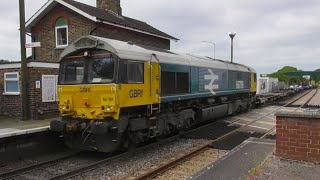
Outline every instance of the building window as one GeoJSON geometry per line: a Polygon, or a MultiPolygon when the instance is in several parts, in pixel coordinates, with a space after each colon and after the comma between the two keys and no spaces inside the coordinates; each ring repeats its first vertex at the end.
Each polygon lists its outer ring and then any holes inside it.
{"type": "Polygon", "coordinates": [[[4,73],[4,95],[18,95],[20,94],[19,85],[19,73],[17,72],[13,72],[15,73],[4,73]]]}
{"type": "Polygon", "coordinates": [[[55,29],[56,47],[59,48],[63,48],[67,46],[68,46],[68,27],[67,20],[65,18],[61,17],[56,21],[55,29]]]}

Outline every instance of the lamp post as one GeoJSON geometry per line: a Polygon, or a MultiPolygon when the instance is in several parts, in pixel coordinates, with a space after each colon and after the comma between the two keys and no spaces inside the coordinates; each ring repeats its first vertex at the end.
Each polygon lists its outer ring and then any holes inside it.
{"type": "Polygon", "coordinates": [[[214,45],[214,60],[215,58],[215,53],[216,55],[215,50],[215,46],[216,46],[214,42],[207,41],[203,41],[201,42],[209,43],[214,45]]]}
{"type": "Polygon", "coordinates": [[[237,32],[229,32],[229,35],[231,39],[231,63],[233,63],[233,38],[235,37],[236,33],[237,32]]]}

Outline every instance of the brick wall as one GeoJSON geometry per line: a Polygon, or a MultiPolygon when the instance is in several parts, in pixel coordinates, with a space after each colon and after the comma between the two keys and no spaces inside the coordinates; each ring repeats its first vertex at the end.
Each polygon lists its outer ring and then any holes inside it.
{"type": "Polygon", "coordinates": [[[59,5],[50,12],[32,28],[31,32],[33,37],[33,41],[41,42],[41,48],[35,48],[34,59],[40,61],[44,61],[57,62],[63,49],[56,49],[55,38],[55,24],[56,20],[60,17],[64,17],[68,21],[69,29],[69,44],[73,42],[82,36],[89,35],[89,32],[95,29],[93,35],[114,39],[125,41],[131,41],[137,44],[141,44],[165,49],[170,49],[170,40],[160,38],[128,30],[113,26],[100,23],[96,23],[84,17],[65,7],[61,5],[59,5]]]}
{"type": "Polygon", "coordinates": [[[29,72],[29,84],[28,88],[29,96],[29,100],[31,116],[32,119],[41,119],[51,117],[55,117],[59,115],[57,102],[42,102],[42,89],[43,87],[41,83],[41,88],[37,89],[36,86],[36,81],[40,81],[40,83],[42,79],[42,75],[58,75],[58,69],[48,68],[37,68],[33,67],[35,68],[28,68],[29,72]]]}
{"type": "MultiPolygon", "coordinates": [[[[0,69],[0,111],[0,115],[9,116],[21,116],[22,114],[22,102],[21,95],[3,95],[4,91],[4,73],[13,72],[20,72],[20,70],[18,69],[0,69]]],[[[21,88],[21,81],[20,83],[20,90],[21,88]]]]}
{"type": "Polygon", "coordinates": [[[34,60],[42,61],[46,61],[57,62],[63,49],[57,49],[55,39],[55,24],[56,20],[60,17],[64,17],[67,19],[69,27],[69,43],[74,41],[81,36],[86,35],[95,27],[95,23],[88,19],[81,16],[65,7],[58,5],[58,7],[54,9],[50,12],[32,28],[32,32],[33,40],[37,42],[41,42],[41,48],[35,48],[34,60]]]}
{"type": "Polygon", "coordinates": [[[96,0],[96,7],[103,9],[109,9],[116,13],[120,15],[122,15],[122,9],[120,5],[120,0],[96,0]]]}
{"type": "MultiPolygon", "coordinates": [[[[58,107],[57,102],[48,102],[42,103],[42,84],[40,89],[36,89],[36,81],[42,81],[42,75],[58,75],[58,69],[54,68],[44,68],[32,67],[28,69],[28,97],[31,119],[41,119],[49,117],[54,117],[58,116],[58,107]]],[[[22,102],[21,95],[3,95],[4,89],[4,73],[9,72],[19,72],[20,69],[9,68],[11,69],[0,69],[0,115],[8,116],[21,117],[22,115],[22,102]]],[[[20,78],[20,91],[21,89],[21,76],[20,78]]]]}
{"type": "Polygon", "coordinates": [[[281,114],[282,113],[277,113],[276,128],[276,155],[283,158],[299,160],[304,160],[309,161],[320,162],[320,116],[314,116],[314,114],[308,114],[304,116],[300,114],[296,115],[292,114],[290,116],[281,114]]]}
{"type": "MultiPolygon", "coordinates": [[[[41,42],[41,47],[34,49],[33,59],[41,62],[58,62],[61,53],[64,49],[56,49],[55,38],[55,23],[58,18],[63,17],[67,20],[69,31],[68,35],[69,40],[69,44],[73,42],[82,36],[89,35],[90,31],[94,30],[92,34],[98,36],[114,39],[125,41],[130,41],[139,44],[166,49],[170,49],[170,40],[160,38],[128,30],[113,26],[100,23],[96,23],[61,5],[58,5],[37,23],[31,30],[33,41],[37,42],[41,42]]],[[[41,81],[43,75],[58,75],[58,69],[50,68],[28,68],[29,72],[28,91],[28,95],[30,107],[31,118],[34,119],[42,119],[41,118],[57,114],[57,102],[49,103],[42,103],[42,89],[35,89],[35,83],[37,80],[41,81]],[[43,115],[39,114],[41,111],[43,115]]],[[[0,115],[17,116],[22,116],[22,104],[21,95],[10,96],[8,95],[3,95],[4,87],[4,83],[3,74],[6,72],[17,72],[19,69],[8,68],[10,69],[0,69],[0,115]]]]}

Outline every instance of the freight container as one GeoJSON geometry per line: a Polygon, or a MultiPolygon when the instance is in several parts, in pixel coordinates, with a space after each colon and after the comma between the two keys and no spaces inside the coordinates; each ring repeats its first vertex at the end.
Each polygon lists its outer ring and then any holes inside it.
{"type": "Polygon", "coordinates": [[[279,83],[278,78],[266,77],[261,77],[258,79],[257,86],[257,94],[262,94],[278,92],[279,90],[278,83],[278,81],[279,83]]]}

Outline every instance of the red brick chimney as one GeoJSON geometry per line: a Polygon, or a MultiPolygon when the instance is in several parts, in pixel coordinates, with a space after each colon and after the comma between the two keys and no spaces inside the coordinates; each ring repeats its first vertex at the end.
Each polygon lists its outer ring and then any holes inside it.
{"type": "Polygon", "coordinates": [[[122,9],[120,5],[120,0],[96,0],[96,7],[98,8],[110,10],[122,16],[122,9]]]}

